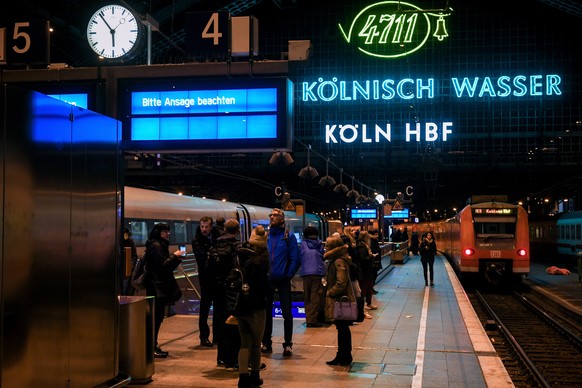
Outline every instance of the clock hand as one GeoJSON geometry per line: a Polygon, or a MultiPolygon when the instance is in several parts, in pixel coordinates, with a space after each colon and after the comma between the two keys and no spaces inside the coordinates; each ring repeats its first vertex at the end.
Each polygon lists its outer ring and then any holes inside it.
{"type": "Polygon", "coordinates": [[[103,16],[101,13],[100,15],[99,15],[106,25],[110,30],[111,33],[113,33],[114,29],[112,29],[110,25],[109,25],[107,21],[103,16]]]}

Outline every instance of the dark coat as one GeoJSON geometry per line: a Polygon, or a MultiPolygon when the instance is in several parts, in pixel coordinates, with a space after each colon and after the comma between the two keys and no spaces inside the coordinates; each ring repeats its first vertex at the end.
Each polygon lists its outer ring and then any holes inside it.
{"type": "Polygon", "coordinates": [[[436,243],[434,239],[433,240],[429,242],[426,238],[423,238],[421,242],[420,241],[419,249],[421,257],[421,260],[429,260],[434,259],[437,250],[436,243]]]}
{"type": "Polygon", "coordinates": [[[146,242],[145,262],[146,270],[148,274],[146,282],[146,294],[149,296],[157,296],[155,287],[154,286],[154,281],[174,281],[174,271],[182,262],[181,258],[173,254],[169,254],[169,241],[162,238],[158,239],[151,239],[146,242]]]}
{"type": "Polygon", "coordinates": [[[249,293],[250,305],[253,310],[262,310],[266,308],[267,304],[267,297],[270,288],[268,275],[269,271],[269,259],[266,244],[245,242],[239,250],[238,253],[240,264],[245,269],[246,281],[249,286],[249,293]]]}
{"type": "Polygon", "coordinates": [[[348,254],[347,245],[342,245],[326,252],[323,259],[330,261],[327,272],[327,283],[328,287],[326,295],[325,314],[326,321],[333,321],[334,313],[334,307],[335,301],[340,299],[343,296],[348,296],[351,302],[355,302],[356,298],[349,274],[349,267],[352,261],[348,254]]]}
{"type": "Polygon", "coordinates": [[[201,234],[200,227],[197,227],[194,238],[192,240],[192,247],[193,253],[195,257],[197,265],[199,277],[204,279],[204,272],[206,267],[206,263],[208,256],[209,251],[213,241],[217,239],[221,234],[216,228],[212,228],[210,236],[205,236],[201,234]]]}

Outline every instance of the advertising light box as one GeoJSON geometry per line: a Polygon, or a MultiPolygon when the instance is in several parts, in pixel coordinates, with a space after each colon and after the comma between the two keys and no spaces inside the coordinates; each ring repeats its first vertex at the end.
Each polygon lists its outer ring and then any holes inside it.
{"type": "Polygon", "coordinates": [[[263,78],[261,79],[239,79],[201,80],[187,79],[139,82],[135,81],[123,83],[122,102],[120,108],[123,124],[123,141],[125,150],[148,151],[185,151],[190,152],[227,151],[238,150],[243,151],[286,150],[290,149],[292,134],[293,100],[293,86],[287,78],[263,78]]]}

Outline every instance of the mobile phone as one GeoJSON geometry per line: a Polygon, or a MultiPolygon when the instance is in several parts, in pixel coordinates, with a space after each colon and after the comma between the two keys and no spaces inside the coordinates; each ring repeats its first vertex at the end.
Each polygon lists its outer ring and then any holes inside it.
{"type": "Polygon", "coordinates": [[[179,247],[179,251],[180,250],[184,252],[186,252],[186,246],[184,245],[180,245],[179,247]]]}

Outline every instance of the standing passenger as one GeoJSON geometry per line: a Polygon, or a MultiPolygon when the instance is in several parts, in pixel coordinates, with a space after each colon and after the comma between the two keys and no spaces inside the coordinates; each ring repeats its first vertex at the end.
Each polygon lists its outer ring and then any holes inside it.
{"type": "MultiPolygon", "coordinates": [[[[218,230],[213,228],[213,218],[204,215],[200,220],[193,239],[192,240],[192,247],[197,265],[200,288],[199,334],[200,342],[200,346],[212,347],[213,343],[209,340],[210,330],[208,323],[209,312],[214,299],[211,279],[209,279],[206,273],[206,264],[209,250],[214,239],[218,238],[220,234],[218,230]]],[[[214,328],[217,323],[213,318],[213,334],[214,328]]]]}
{"type": "Polygon", "coordinates": [[[349,275],[349,267],[351,259],[348,253],[348,248],[339,237],[329,237],[326,241],[326,251],[324,258],[330,261],[327,272],[327,281],[328,287],[326,295],[326,306],[325,313],[327,321],[333,321],[337,330],[337,337],[338,345],[336,357],[332,360],[325,363],[334,366],[347,366],[351,364],[353,359],[351,354],[352,346],[352,341],[350,329],[351,321],[334,321],[334,305],[335,301],[340,299],[343,296],[348,296],[352,303],[356,303],[356,299],[349,275]]]}
{"type": "Polygon", "coordinates": [[[300,247],[301,266],[300,273],[303,282],[304,302],[306,321],[306,327],[321,327],[322,325],[318,320],[318,315],[321,309],[323,301],[324,291],[322,280],[326,273],[323,257],[324,252],[323,243],[319,238],[319,232],[317,228],[312,226],[307,226],[303,232],[303,240],[300,247]]]}
{"type": "Polygon", "coordinates": [[[435,240],[432,232],[427,232],[422,239],[420,243],[419,249],[421,257],[421,261],[423,266],[423,271],[425,283],[425,287],[428,287],[429,283],[428,282],[429,276],[428,278],[427,269],[430,273],[430,286],[434,288],[434,276],[433,267],[436,253],[437,249],[435,240]]]}
{"type": "MultiPolygon", "coordinates": [[[[127,248],[130,252],[131,262],[131,273],[133,273],[136,264],[138,259],[137,251],[134,240],[131,236],[131,232],[127,228],[123,228],[123,233],[122,246],[124,249],[123,254],[124,256],[127,248]]],[[[128,295],[130,296],[135,294],[135,288],[131,284],[131,275],[128,277],[123,275],[123,281],[122,285],[123,287],[123,291],[122,295],[128,295]]],[[[125,259],[121,261],[125,264],[125,259]]],[[[121,272],[125,274],[125,270],[121,272]]]]}
{"type": "MultiPolygon", "coordinates": [[[[380,245],[379,240],[379,232],[376,228],[370,231],[370,246],[371,250],[374,255],[373,266],[374,273],[373,286],[375,285],[379,271],[383,268],[382,263],[382,254],[380,245]]],[[[378,294],[377,290],[372,286],[372,294],[378,294]]]]}
{"type": "Polygon", "coordinates": [[[263,226],[259,225],[253,230],[249,239],[239,251],[240,264],[245,270],[245,279],[249,287],[249,303],[251,310],[248,314],[236,316],[241,340],[241,346],[238,354],[239,374],[239,387],[259,387],[263,382],[260,377],[261,359],[261,343],[265,327],[266,317],[267,295],[269,291],[269,260],[267,248],[267,235],[263,226]],[[248,372],[250,368],[250,376],[248,372]]]}
{"type": "MultiPolygon", "coordinates": [[[[364,310],[370,310],[374,310],[378,308],[372,301],[374,276],[375,272],[373,268],[374,255],[371,250],[370,245],[370,236],[368,232],[363,231],[359,234],[356,246],[356,255],[357,261],[360,271],[360,275],[359,282],[362,296],[365,300],[366,305],[364,310]]],[[[373,317],[366,311],[365,311],[363,316],[367,319],[371,319],[373,317]]]]}
{"type": "Polygon", "coordinates": [[[165,311],[167,306],[174,302],[164,296],[158,295],[154,282],[162,282],[175,283],[174,270],[179,266],[182,261],[183,251],[178,250],[172,254],[169,253],[169,243],[170,227],[164,223],[157,223],[150,232],[146,244],[146,251],[144,255],[145,265],[148,276],[146,282],[146,295],[155,297],[154,304],[154,321],[155,325],[154,329],[155,357],[164,358],[168,356],[168,352],[163,351],[158,344],[158,334],[165,315],[165,311]]]}
{"type": "Polygon", "coordinates": [[[278,292],[284,323],[284,333],[283,356],[288,357],[292,356],[292,341],[293,327],[291,281],[292,278],[297,271],[300,265],[299,251],[297,241],[294,234],[289,234],[285,227],[285,215],[282,209],[274,208],[270,215],[270,229],[267,244],[271,269],[270,278],[270,288],[267,301],[266,316],[266,324],[262,344],[262,350],[266,353],[272,353],[272,336],[273,322],[272,309],[275,292],[278,292]]]}
{"type": "Polygon", "coordinates": [[[217,345],[217,366],[224,366],[228,370],[233,371],[237,369],[238,361],[238,354],[240,347],[240,337],[238,329],[235,325],[227,324],[226,321],[230,315],[227,308],[226,285],[226,279],[230,271],[234,266],[234,261],[241,244],[239,240],[240,236],[240,223],[235,219],[230,219],[225,222],[225,233],[214,241],[210,250],[206,268],[208,276],[212,279],[212,285],[214,300],[213,322],[218,322],[213,327],[213,338],[217,345]]]}

